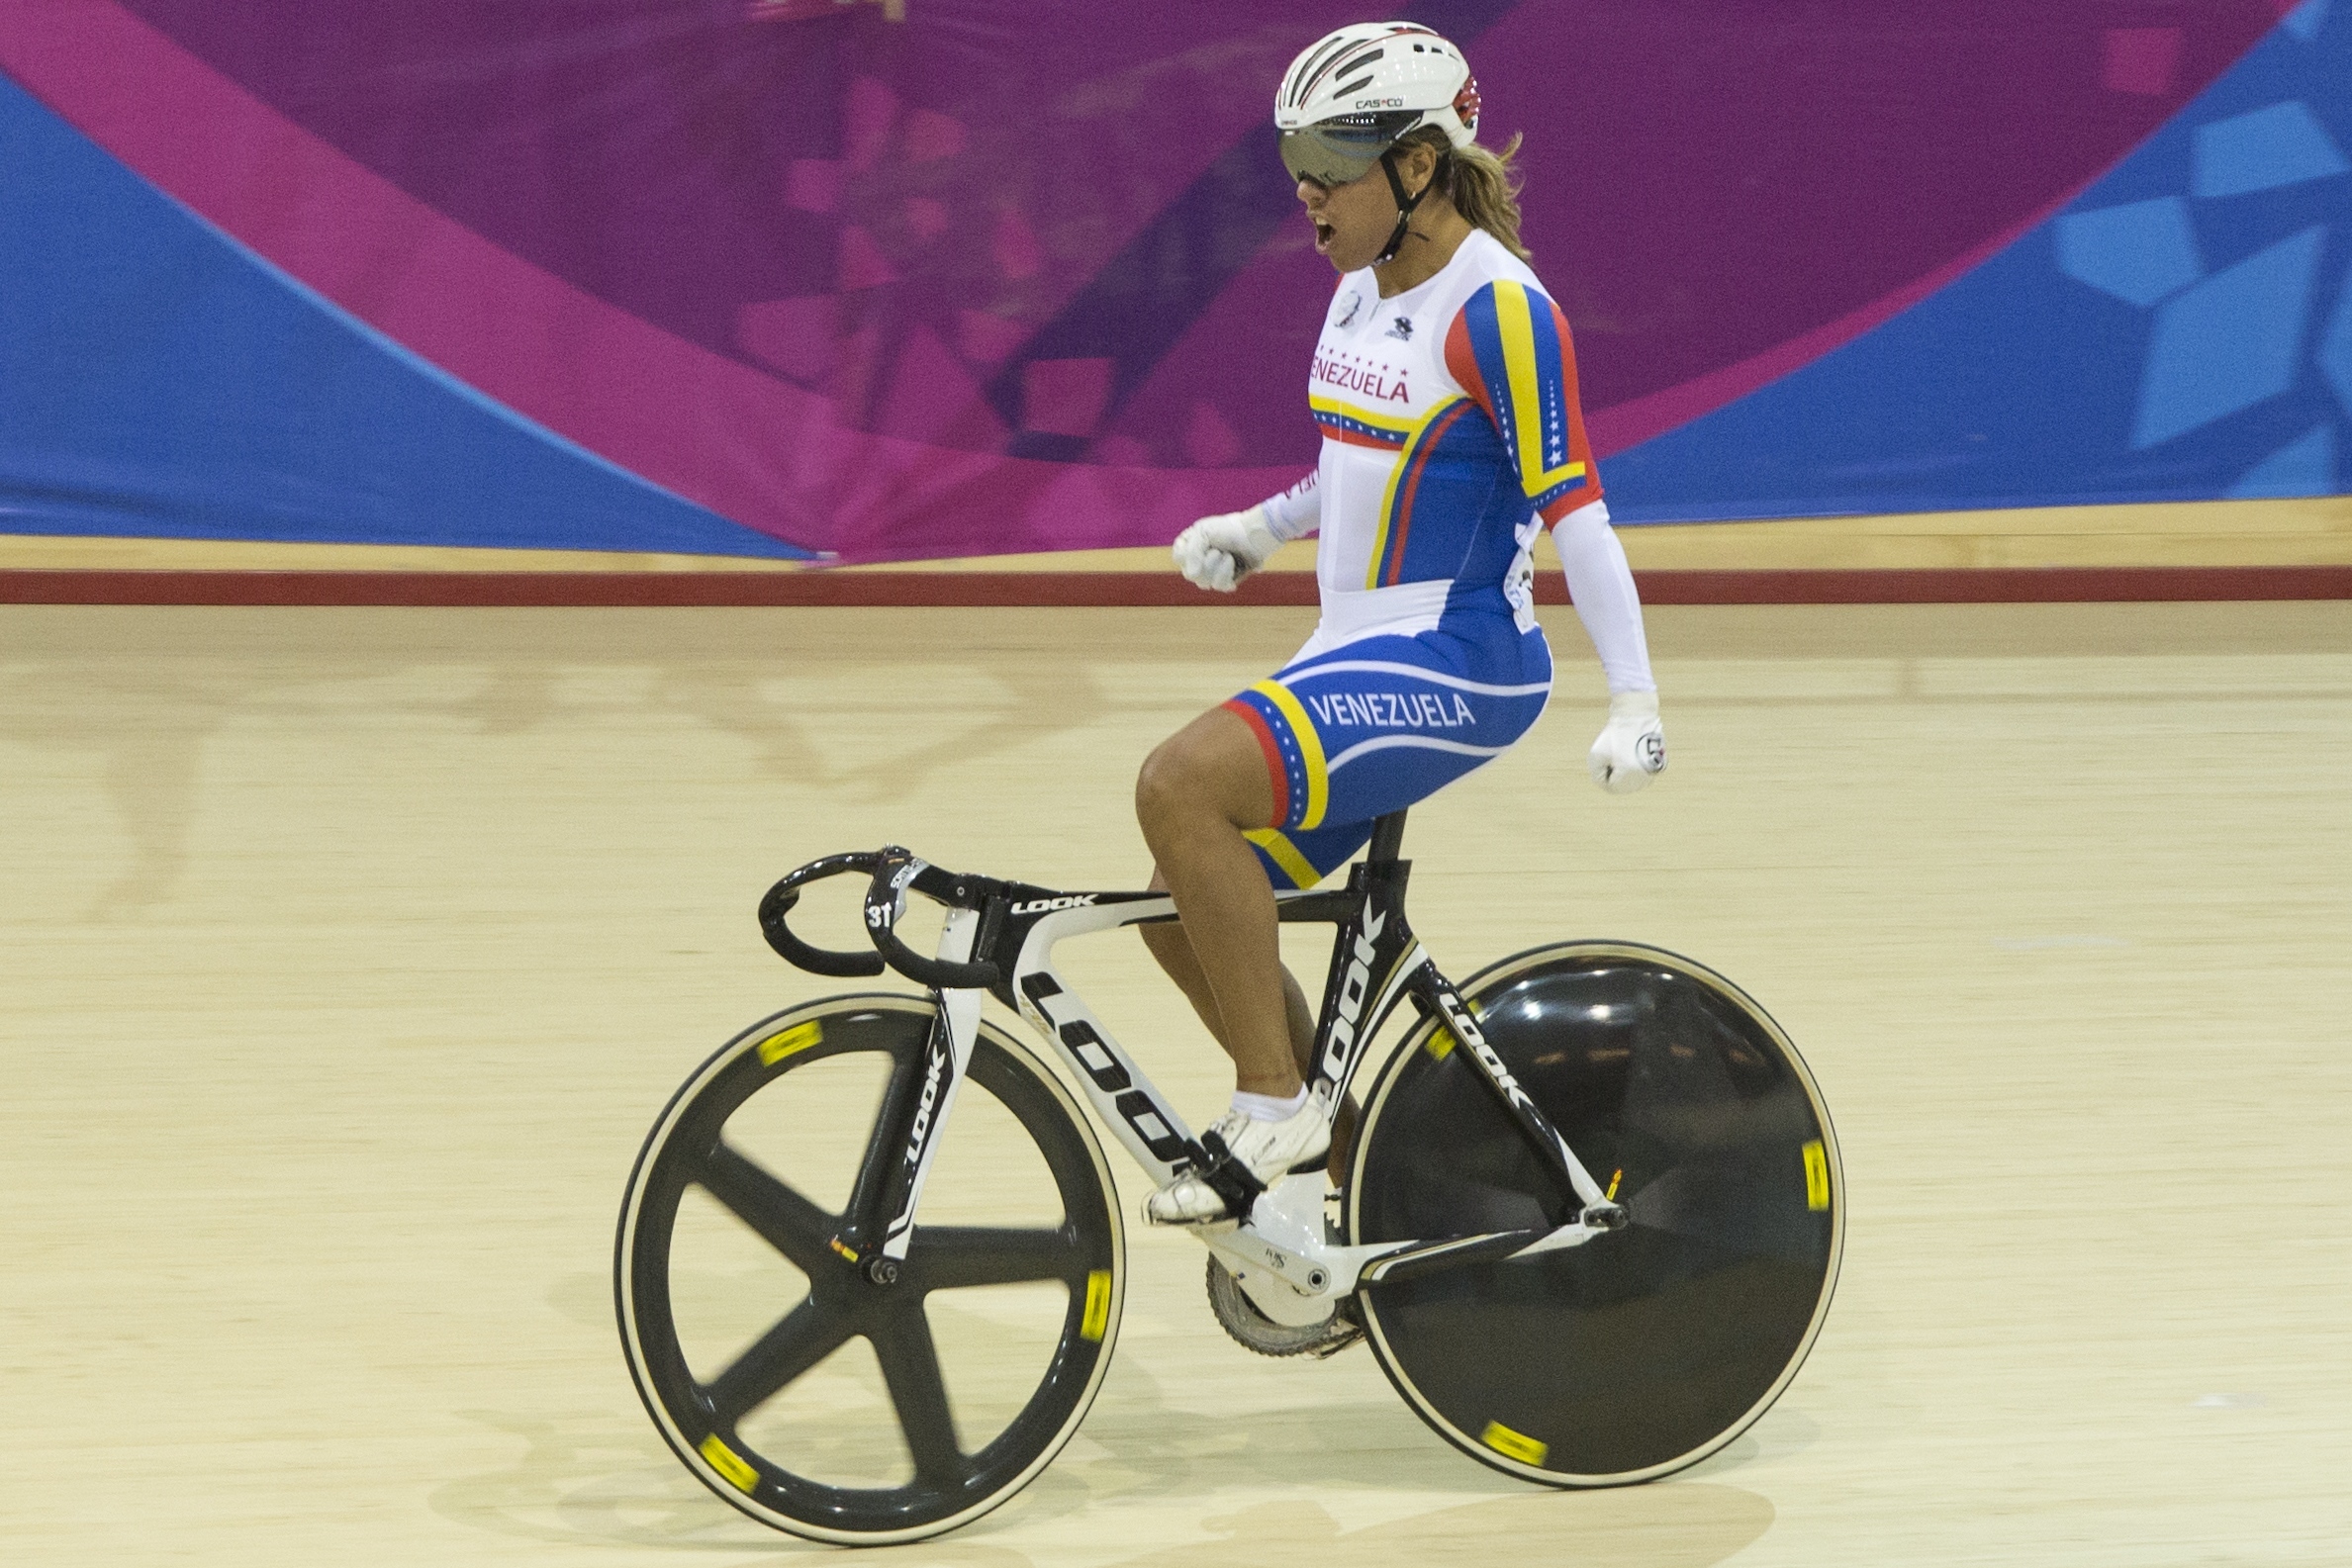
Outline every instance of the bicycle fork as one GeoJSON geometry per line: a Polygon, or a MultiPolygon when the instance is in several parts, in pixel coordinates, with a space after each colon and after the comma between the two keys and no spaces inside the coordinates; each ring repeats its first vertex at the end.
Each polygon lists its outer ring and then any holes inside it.
{"type": "MultiPolygon", "coordinates": [[[[911,1244],[922,1188],[969,1066],[979,1031],[983,992],[967,988],[934,989],[937,1007],[921,1056],[896,1065],[886,1088],[883,1105],[844,1213],[844,1225],[831,1241],[832,1249],[857,1266],[876,1284],[894,1284],[911,1244]]],[[[952,910],[943,924],[939,956],[957,962],[968,958],[982,917],[976,910],[952,910]]]]}

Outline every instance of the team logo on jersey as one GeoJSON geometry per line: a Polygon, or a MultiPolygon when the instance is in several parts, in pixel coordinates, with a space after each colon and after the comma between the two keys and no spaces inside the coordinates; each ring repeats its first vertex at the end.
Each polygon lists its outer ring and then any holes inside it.
{"type": "Polygon", "coordinates": [[[1336,318],[1335,325],[1341,328],[1350,327],[1360,313],[1363,303],[1363,295],[1359,292],[1352,292],[1341,309],[1341,314],[1336,318]]]}
{"type": "Polygon", "coordinates": [[[1363,363],[1351,355],[1328,354],[1319,347],[1311,366],[1311,381],[1376,401],[1407,403],[1411,401],[1403,370],[1386,365],[1363,363]]]}
{"type": "Polygon", "coordinates": [[[1391,322],[1387,335],[1403,341],[1410,341],[1412,336],[1413,323],[1410,318],[1400,317],[1391,322]]]}

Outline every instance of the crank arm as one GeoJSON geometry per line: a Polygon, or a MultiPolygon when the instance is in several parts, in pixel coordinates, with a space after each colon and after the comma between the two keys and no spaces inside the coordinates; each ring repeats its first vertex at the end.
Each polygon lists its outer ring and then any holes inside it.
{"type": "Polygon", "coordinates": [[[1258,1277],[1278,1280],[1293,1293],[1304,1298],[1343,1298],[1353,1292],[1370,1264],[1411,1247],[1411,1244],[1382,1244],[1353,1246],[1320,1245],[1306,1250],[1280,1245],[1248,1228],[1228,1221],[1192,1227],[1195,1234],[1236,1272],[1245,1269],[1258,1277]]]}
{"type": "Polygon", "coordinates": [[[1355,1278],[1364,1259],[1344,1255],[1355,1251],[1378,1255],[1387,1247],[1355,1248],[1320,1246],[1308,1251],[1285,1246],[1244,1226],[1227,1221],[1193,1227],[1194,1233],[1238,1274],[1243,1272],[1279,1281],[1288,1290],[1301,1297],[1345,1296],[1353,1289],[1355,1278]]]}

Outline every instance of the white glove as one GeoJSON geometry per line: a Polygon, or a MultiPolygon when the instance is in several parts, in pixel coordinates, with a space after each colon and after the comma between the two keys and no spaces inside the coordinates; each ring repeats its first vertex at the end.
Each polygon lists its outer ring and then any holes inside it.
{"type": "Polygon", "coordinates": [[[1630,793],[1643,787],[1665,767],[1665,750],[1655,692],[1627,692],[1612,695],[1609,720],[1589,752],[1589,768],[1596,784],[1611,793],[1630,793]]]}
{"type": "Polygon", "coordinates": [[[1195,586],[1218,592],[1232,592],[1240,581],[1265,563],[1282,542],[1271,532],[1263,503],[1241,512],[1200,517],[1177,536],[1171,550],[1181,575],[1195,586]]]}

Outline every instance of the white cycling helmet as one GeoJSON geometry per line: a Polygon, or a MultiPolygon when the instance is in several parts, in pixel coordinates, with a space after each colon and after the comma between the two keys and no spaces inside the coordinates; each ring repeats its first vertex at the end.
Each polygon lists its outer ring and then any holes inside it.
{"type": "Polygon", "coordinates": [[[1327,187],[1354,182],[1376,165],[1384,169],[1400,212],[1396,229],[1375,265],[1391,259],[1402,242],[1410,215],[1426,192],[1408,197],[1388,154],[1398,140],[1423,125],[1443,128],[1453,147],[1473,142],[1480,105],[1476,85],[1458,48],[1435,32],[1410,22],[1355,24],[1331,33],[1300,53],[1287,68],[1276,96],[1275,112],[1282,161],[1293,177],[1327,187]]]}
{"type": "Polygon", "coordinates": [[[1341,186],[1365,176],[1396,139],[1426,124],[1441,128],[1454,145],[1468,145],[1477,135],[1477,88],[1461,50],[1414,21],[1361,21],[1353,27],[1316,39],[1281,75],[1281,88],[1274,96],[1274,125],[1281,134],[1281,161],[1297,176],[1324,186],[1341,186]]]}

